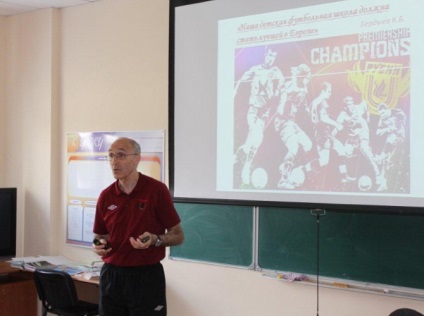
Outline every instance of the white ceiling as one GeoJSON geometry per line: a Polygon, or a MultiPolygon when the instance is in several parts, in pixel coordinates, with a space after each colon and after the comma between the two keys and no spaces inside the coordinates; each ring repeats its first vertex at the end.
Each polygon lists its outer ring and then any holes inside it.
{"type": "Polygon", "coordinates": [[[0,16],[8,16],[15,15],[48,8],[60,8],[78,5],[86,4],[98,0],[0,0],[0,16]]]}

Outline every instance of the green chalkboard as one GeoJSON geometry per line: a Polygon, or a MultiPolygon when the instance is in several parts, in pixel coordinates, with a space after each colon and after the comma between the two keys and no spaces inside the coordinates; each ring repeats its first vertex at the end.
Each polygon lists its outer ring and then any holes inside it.
{"type": "Polygon", "coordinates": [[[176,247],[171,247],[170,254],[170,258],[178,258],[209,262],[221,264],[245,267],[252,267],[253,259],[253,207],[249,206],[236,206],[208,204],[175,203],[177,211],[180,216],[185,236],[184,244],[176,247]]]}
{"type": "MultiPolygon", "coordinates": [[[[325,216],[319,216],[319,271],[322,276],[374,283],[378,283],[413,288],[424,289],[424,216],[419,216],[395,214],[385,214],[338,212],[327,211],[325,216]]],[[[316,216],[312,216],[309,210],[270,208],[260,207],[258,221],[258,264],[263,270],[288,271],[314,275],[317,271],[317,234],[318,228],[316,216]]]]}

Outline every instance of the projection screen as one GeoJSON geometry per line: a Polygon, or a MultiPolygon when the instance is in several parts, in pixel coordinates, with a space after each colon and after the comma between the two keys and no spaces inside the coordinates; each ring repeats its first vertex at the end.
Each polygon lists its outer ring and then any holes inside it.
{"type": "Polygon", "coordinates": [[[424,46],[422,36],[424,2],[412,0],[397,1],[365,0],[330,1],[302,0],[291,1],[271,0],[216,0],[187,2],[175,1],[171,9],[170,88],[170,187],[175,199],[201,199],[257,204],[299,204],[415,208],[420,211],[424,201],[424,186],[421,182],[424,174],[424,112],[422,87],[424,46]]]}

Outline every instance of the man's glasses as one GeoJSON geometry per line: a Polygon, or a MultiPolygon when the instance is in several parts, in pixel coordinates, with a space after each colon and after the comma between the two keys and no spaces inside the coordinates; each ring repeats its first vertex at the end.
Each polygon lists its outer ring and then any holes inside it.
{"type": "Polygon", "coordinates": [[[140,155],[136,153],[131,154],[127,154],[119,152],[120,153],[113,154],[115,153],[109,153],[106,157],[106,159],[110,161],[114,159],[117,160],[124,160],[127,156],[136,155],[140,155]]]}

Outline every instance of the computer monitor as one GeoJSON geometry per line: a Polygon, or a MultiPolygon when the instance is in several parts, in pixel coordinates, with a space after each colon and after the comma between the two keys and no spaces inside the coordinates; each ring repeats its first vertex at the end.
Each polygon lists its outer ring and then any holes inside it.
{"type": "Polygon", "coordinates": [[[15,256],[16,252],[16,217],[17,209],[16,205],[17,197],[17,188],[0,188],[0,257],[11,257],[15,256]]]}

